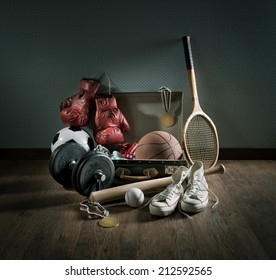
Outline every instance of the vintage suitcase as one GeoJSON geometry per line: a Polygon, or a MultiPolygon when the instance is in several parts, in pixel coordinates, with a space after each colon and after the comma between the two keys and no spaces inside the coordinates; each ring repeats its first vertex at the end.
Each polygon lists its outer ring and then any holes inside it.
{"type": "MultiPolygon", "coordinates": [[[[179,142],[181,146],[182,140],[183,110],[183,92],[171,92],[171,99],[170,112],[174,118],[174,124],[170,127],[165,127],[160,121],[165,112],[160,92],[131,92],[127,93],[123,93],[114,93],[115,98],[116,96],[118,106],[128,121],[130,126],[130,132],[124,134],[124,142],[130,142],[128,143],[138,142],[146,134],[152,131],[165,131],[173,135],[179,142]]],[[[116,179],[128,180],[132,181],[139,180],[144,180],[169,176],[181,165],[188,166],[183,152],[183,156],[177,160],[133,160],[114,160],[116,179]]],[[[114,146],[110,149],[115,150],[119,147],[118,146],[114,146]]]]}

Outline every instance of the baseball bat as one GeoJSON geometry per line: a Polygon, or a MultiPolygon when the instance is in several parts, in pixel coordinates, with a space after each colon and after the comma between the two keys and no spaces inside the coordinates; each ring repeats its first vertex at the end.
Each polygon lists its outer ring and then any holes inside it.
{"type": "MultiPolygon", "coordinates": [[[[126,191],[132,188],[138,188],[144,192],[149,192],[161,188],[163,188],[170,184],[179,182],[181,175],[183,171],[189,171],[185,166],[180,166],[175,173],[168,177],[161,178],[131,183],[115,187],[101,190],[93,192],[90,194],[89,198],[92,202],[105,203],[117,200],[123,199],[125,195],[126,191]]],[[[204,175],[209,175],[217,173],[223,174],[226,168],[221,164],[215,166],[204,171],[204,175]]]]}

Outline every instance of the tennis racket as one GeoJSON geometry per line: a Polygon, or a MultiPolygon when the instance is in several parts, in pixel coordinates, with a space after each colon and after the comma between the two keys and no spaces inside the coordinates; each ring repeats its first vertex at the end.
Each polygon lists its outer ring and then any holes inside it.
{"type": "Polygon", "coordinates": [[[187,120],[183,129],[183,142],[184,150],[186,154],[187,160],[190,164],[192,164],[197,161],[202,161],[205,169],[214,167],[217,163],[219,151],[219,144],[217,131],[215,126],[209,116],[204,113],[200,106],[197,90],[195,73],[194,69],[191,46],[190,40],[190,36],[184,36],[182,40],[184,47],[184,51],[186,63],[187,68],[191,84],[193,101],[193,110],[191,114],[187,120]]]}

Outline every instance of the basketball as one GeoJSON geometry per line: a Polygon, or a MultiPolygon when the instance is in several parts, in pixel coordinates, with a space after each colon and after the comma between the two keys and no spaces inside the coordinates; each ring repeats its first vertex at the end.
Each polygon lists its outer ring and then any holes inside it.
{"type": "Polygon", "coordinates": [[[136,151],[135,150],[136,155],[136,159],[165,159],[176,160],[181,158],[182,154],[182,149],[177,139],[171,134],[167,132],[163,131],[152,131],[141,138],[137,144],[136,151]]]}

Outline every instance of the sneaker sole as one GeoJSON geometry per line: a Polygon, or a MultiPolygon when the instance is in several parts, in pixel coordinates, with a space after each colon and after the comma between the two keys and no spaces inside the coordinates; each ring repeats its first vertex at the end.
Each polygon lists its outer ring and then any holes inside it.
{"type": "Polygon", "coordinates": [[[207,208],[208,203],[208,199],[207,201],[199,205],[197,205],[185,203],[182,200],[180,204],[181,208],[182,211],[190,213],[197,213],[202,211],[207,208]]]}
{"type": "Polygon", "coordinates": [[[162,216],[162,217],[170,215],[175,212],[175,208],[172,210],[165,210],[164,208],[163,212],[160,208],[161,207],[156,207],[150,204],[149,207],[150,213],[155,216],[162,216]]]}

